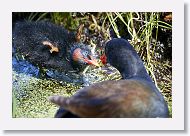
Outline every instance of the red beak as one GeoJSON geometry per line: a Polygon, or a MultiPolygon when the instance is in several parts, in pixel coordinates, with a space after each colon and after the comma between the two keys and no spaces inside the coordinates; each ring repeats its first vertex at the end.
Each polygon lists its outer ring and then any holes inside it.
{"type": "Polygon", "coordinates": [[[91,59],[85,59],[86,62],[90,65],[94,65],[99,67],[100,66],[97,61],[97,60],[91,57],[91,59]]]}
{"type": "Polygon", "coordinates": [[[105,65],[107,62],[107,58],[105,54],[103,54],[100,58],[101,62],[105,65]]]}
{"type": "Polygon", "coordinates": [[[81,53],[81,49],[79,48],[78,48],[74,50],[73,54],[72,58],[73,56],[73,60],[77,62],[77,61],[81,59],[82,60],[86,62],[86,63],[90,65],[94,65],[100,67],[96,59],[95,59],[91,56],[89,56],[85,58],[83,56],[81,53]]]}

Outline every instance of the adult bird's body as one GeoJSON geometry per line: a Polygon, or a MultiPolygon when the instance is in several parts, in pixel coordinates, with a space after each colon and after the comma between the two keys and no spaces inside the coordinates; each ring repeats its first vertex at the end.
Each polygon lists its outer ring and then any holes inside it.
{"type": "MultiPolygon", "coordinates": [[[[106,43],[105,51],[107,59],[107,61],[113,66],[118,69],[124,79],[116,81],[106,81],[94,84],[88,87],[78,90],[78,92],[70,98],[66,98],[61,96],[54,96],[50,97],[50,101],[60,106],[59,111],[64,108],[67,112],[79,117],[92,117],[115,118],[120,117],[131,118],[155,118],[159,117],[163,118],[168,117],[168,108],[166,103],[162,95],[154,84],[152,80],[148,74],[144,66],[142,61],[135,50],[129,43],[129,42],[123,39],[113,39],[106,43]]],[[[55,117],[65,117],[60,114],[55,117]]]]}
{"type": "Polygon", "coordinates": [[[89,64],[95,65],[99,65],[98,64],[94,58],[92,53],[89,47],[88,46],[81,43],[78,43],[76,37],[76,33],[70,32],[69,32],[62,27],[51,23],[42,21],[40,22],[29,22],[25,21],[23,22],[18,22],[14,25],[13,32],[13,47],[17,50],[15,51],[19,53],[22,55],[30,62],[40,67],[45,67],[46,69],[51,68],[56,70],[60,72],[71,71],[79,71],[89,64]],[[78,52],[75,51],[78,50],[78,52]]]}

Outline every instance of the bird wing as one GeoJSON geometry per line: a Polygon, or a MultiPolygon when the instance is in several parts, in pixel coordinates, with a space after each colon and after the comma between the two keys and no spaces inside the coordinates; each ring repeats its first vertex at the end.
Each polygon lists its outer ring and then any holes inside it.
{"type": "Polygon", "coordinates": [[[145,113],[149,113],[147,111],[151,105],[152,101],[151,99],[155,97],[153,91],[150,90],[146,88],[141,84],[136,81],[125,80],[121,80],[119,81],[105,81],[100,83],[94,84],[88,87],[86,87],[80,90],[74,95],[72,97],[68,98],[61,96],[54,96],[50,97],[50,101],[77,115],[81,117],[133,117],[143,115],[141,116],[146,116],[145,113]]]}

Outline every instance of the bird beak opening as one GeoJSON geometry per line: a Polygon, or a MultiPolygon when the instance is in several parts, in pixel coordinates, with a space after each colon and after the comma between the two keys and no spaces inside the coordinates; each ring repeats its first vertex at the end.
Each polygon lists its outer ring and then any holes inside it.
{"type": "Polygon", "coordinates": [[[91,57],[89,58],[91,59],[86,58],[85,61],[87,64],[92,65],[99,67],[100,67],[100,66],[97,61],[97,60],[91,57]]]}

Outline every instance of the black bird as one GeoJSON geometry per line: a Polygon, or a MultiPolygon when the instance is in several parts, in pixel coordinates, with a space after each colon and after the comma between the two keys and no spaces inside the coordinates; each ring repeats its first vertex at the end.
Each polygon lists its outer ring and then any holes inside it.
{"type": "Polygon", "coordinates": [[[67,31],[67,30],[62,27],[49,22],[42,21],[38,22],[34,22],[24,21],[22,22],[18,22],[14,25],[13,32],[13,46],[16,50],[16,52],[20,53],[24,58],[33,64],[38,66],[40,67],[51,68],[56,70],[60,72],[71,71],[79,71],[83,70],[86,65],[94,65],[99,66],[95,58],[94,60],[93,54],[88,46],[84,44],[76,42],[78,41],[77,37],[77,33],[67,31]]]}
{"type": "Polygon", "coordinates": [[[123,78],[122,80],[114,81],[105,81],[91,85],[80,90],[70,98],[66,98],[61,96],[51,96],[50,101],[56,104],[62,108],[58,109],[59,113],[54,116],[56,117],[65,117],[64,115],[68,115],[73,114],[69,117],[82,117],[116,118],[120,117],[129,118],[158,118],[156,117],[164,118],[168,117],[168,107],[162,95],[156,87],[147,72],[144,66],[142,61],[135,50],[128,41],[120,38],[116,39],[113,39],[106,43],[105,52],[107,58],[107,62],[119,70],[123,78]],[[65,109],[66,114],[62,115],[60,113],[65,109]]]}

